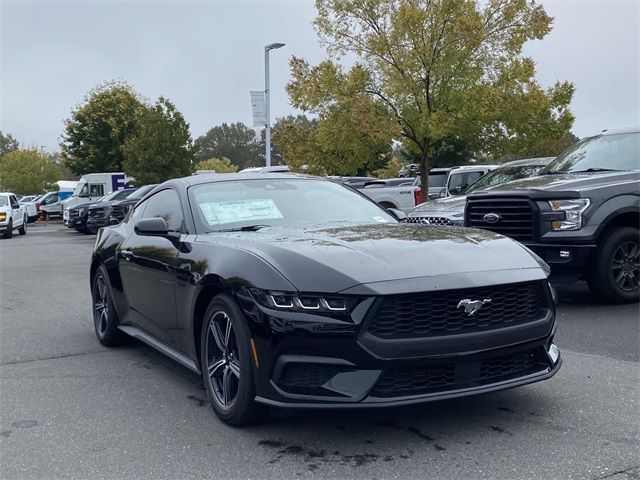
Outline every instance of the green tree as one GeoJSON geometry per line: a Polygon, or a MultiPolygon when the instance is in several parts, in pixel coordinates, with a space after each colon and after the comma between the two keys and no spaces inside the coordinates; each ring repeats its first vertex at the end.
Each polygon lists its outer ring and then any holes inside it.
{"type": "Polygon", "coordinates": [[[384,120],[382,116],[373,116],[368,109],[376,106],[366,101],[355,109],[353,103],[347,104],[343,98],[329,105],[319,106],[315,110],[321,117],[311,120],[304,115],[292,116],[280,119],[275,124],[273,130],[273,143],[281,154],[285,163],[295,170],[299,170],[304,165],[308,172],[333,175],[364,175],[371,171],[384,167],[390,158],[391,140],[385,130],[379,130],[381,135],[376,134],[367,118],[384,120]]]}
{"type": "MultiPolygon", "coordinates": [[[[304,60],[294,57],[291,62],[293,79],[287,87],[293,106],[311,112],[323,109],[322,104],[351,88],[356,105],[367,99],[377,107],[368,109],[370,114],[393,119],[390,134],[419,156],[424,199],[431,156],[441,143],[452,138],[469,143],[475,151],[487,152],[495,157],[520,150],[542,138],[560,138],[571,126],[574,118],[568,108],[574,91],[572,83],[559,82],[545,91],[534,79],[534,62],[521,54],[525,41],[544,38],[551,29],[552,19],[532,0],[488,0],[484,2],[448,0],[316,0],[318,15],[315,21],[316,29],[331,58],[312,68],[304,60]],[[345,54],[356,59],[355,65],[345,73],[338,63],[345,54]]],[[[376,131],[387,125],[367,116],[376,131]]]]}
{"type": "Polygon", "coordinates": [[[135,130],[126,141],[123,148],[124,158],[123,166],[126,173],[134,178],[138,184],[146,184],[159,183],[172,178],[191,175],[193,160],[192,141],[188,124],[182,115],[169,100],[160,97],[154,106],[145,110],[140,114],[135,130]]]}
{"type": "Polygon", "coordinates": [[[263,165],[264,161],[264,157],[257,140],[255,131],[241,122],[228,124],[224,123],[211,129],[205,134],[197,138],[194,142],[194,154],[196,160],[205,160],[211,158],[229,158],[233,164],[237,165],[241,169],[263,165]]]}
{"type": "Polygon", "coordinates": [[[65,121],[65,128],[60,147],[66,163],[73,172],[79,175],[95,172],[123,171],[123,145],[134,131],[139,117],[147,108],[140,97],[129,84],[122,82],[109,82],[100,85],[89,92],[82,103],[73,110],[70,118],[65,121]]]}
{"type": "Polygon", "coordinates": [[[232,164],[228,158],[225,157],[221,158],[212,158],[198,162],[195,169],[198,170],[212,170],[218,173],[234,173],[238,171],[238,167],[232,164]]]}
{"type": "Polygon", "coordinates": [[[54,187],[56,181],[61,178],[61,173],[57,165],[48,157],[40,154],[34,149],[28,149],[22,150],[18,149],[10,152],[0,158],[0,189],[10,191],[20,195],[41,193],[54,187]]]}
{"type": "Polygon", "coordinates": [[[405,165],[398,157],[394,155],[387,163],[385,167],[379,169],[372,172],[373,175],[381,179],[396,178],[398,177],[398,173],[405,165]]]}
{"type": "Polygon", "coordinates": [[[19,142],[10,134],[5,134],[0,130],[0,157],[1,157],[19,148],[19,142]]]}
{"type": "Polygon", "coordinates": [[[559,138],[542,138],[532,145],[526,147],[519,151],[516,155],[512,155],[510,159],[523,158],[531,158],[540,157],[557,156],[578,141],[580,139],[571,132],[567,132],[559,138]]]}

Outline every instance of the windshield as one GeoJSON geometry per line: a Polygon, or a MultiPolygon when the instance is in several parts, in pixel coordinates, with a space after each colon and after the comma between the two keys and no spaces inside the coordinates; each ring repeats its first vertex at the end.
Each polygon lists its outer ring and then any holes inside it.
{"type": "Polygon", "coordinates": [[[141,198],[153,188],[158,185],[149,185],[141,187],[140,188],[136,190],[127,197],[129,199],[134,199],[141,198]]]}
{"type": "Polygon", "coordinates": [[[276,226],[296,226],[309,225],[322,227],[334,224],[346,224],[353,225],[383,223],[396,223],[395,219],[374,203],[348,188],[330,181],[311,179],[260,179],[239,181],[217,182],[194,186],[189,189],[190,197],[196,220],[205,232],[253,225],[276,226]]]}
{"type": "MultiPolygon", "coordinates": [[[[438,172],[430,172],[428,179],[428,188],[440,188],[444,187],[447,179],[448,172],[440,171],[438,172]]],[[[413,186],[421,186],[421,179],[418,175],[413,182],[413,186]]]]}
{"type": "Polygon", "coordinates": [[[544,169],[540,174],[559,173],[572,173],[605,170],[640,170],[640,132],[632,133],[594,136],[583,140],[562,154],[544,169]]]}
{"type": "Polygon", "coordinates": [[[78,183],[72,194],[72,196],[78,196],[83,190],[83,188],[86,192],[87,188],[87,183],[83,182],[79,182],[81,183],[78,183]]]}
{"type": "Polygon", "coordinates": [[[496,169],[484,175],[470,186],[465,193],[469,193],[473,191],[479,190],[511,181],[533,176],[539,173],[543,166],[544,165],[519,165],[521,166],[501,167],[496,169]]]}
{"type": "Polygon", "coordinates": [[[4,196],[0,196],[0,206],[7,206],[9,205],[8,201],[8,197],[4,196]]]}

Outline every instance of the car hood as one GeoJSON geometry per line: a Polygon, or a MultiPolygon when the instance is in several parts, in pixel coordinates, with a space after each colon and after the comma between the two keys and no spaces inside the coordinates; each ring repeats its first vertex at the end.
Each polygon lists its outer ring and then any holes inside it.
{"type": "Polygon", "coordinates": [[[0,212],[8,214],[12,213],[11,212],[11,208],[8,206],[0,206],[0,212]]]}
{"type": "MultiPolygon", "coordinates": [[[[512,240],[487,231],[406,224],[381,224],[324,229],[297,229],[267,228],[252,232],[198,234],[197,241],[243,249],[260,257],[281,273],[298,291],[317,292],[338,292],[362,284],[397,281],[409,279],[446,277],[460,282],[468,274],[480,273],[475,276],[491,283],[508,283],[508,281],[494,282],[486,272],[518,271],[531,270],[539,279],[545,276],[539,264],[526,249],[512,240]]],[[[420,289],[420,282],[411,282],[412,288],[420,289]]],[[[433,288],[445,288],[445,282],[440,285],[431,283],[433,288]]]]}
{"type": "Polygon", "coordinates": [[[548,174],[536,176],[504,183],[491,188],[491,193],[499,193],[506,190],[536,189],[548,191],[579,191],[592,189],[622,182],[636,181],[640,179],[640,172],[613,172],[593,173],[571,174],[548,174]]]}
{"type": "Polygon", "coordinates": [[[464,211],[467,196],[461,195],[459,196],[454,196],[436,199],[418,205],[408,212],[409,216],[423,215],[428,212],[445,213],[456,213],[464,211]]]}

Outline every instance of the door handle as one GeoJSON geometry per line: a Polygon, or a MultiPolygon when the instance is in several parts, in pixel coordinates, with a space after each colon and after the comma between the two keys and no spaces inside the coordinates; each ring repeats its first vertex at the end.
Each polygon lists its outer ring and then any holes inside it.
{"type": "Polygon", "coordinates": [[[132,261],[134,255],[132,251],[127,249],[122,249],[124,250],[120,250],[120,257],[125,260],[128,261],[132,261]]]}

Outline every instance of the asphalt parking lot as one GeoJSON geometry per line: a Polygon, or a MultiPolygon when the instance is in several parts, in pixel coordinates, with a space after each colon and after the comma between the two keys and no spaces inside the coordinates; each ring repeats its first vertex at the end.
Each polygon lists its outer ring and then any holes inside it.
{"type": "Polygon", "coordinates": [[[361,478],[616,479],[640,479],[640,327],[638,305],[610,306],[593,300],[583,285],[558,287],[561,299],[556,340],[563,353],[564,365],[559,374],[549,381],[512,390],[407,408],[351,412],[311,411],[294,414],[275,413],[260,425],[236,430],[219,422],[209,407],[199,377],[138,342],[111,351],[98,344],[93,331],[88,282],[89,257],[94,239],[54,224],[33,226],[26,235],[0,241],[0,475],[1,479],[106,478],[361,478]]]}

